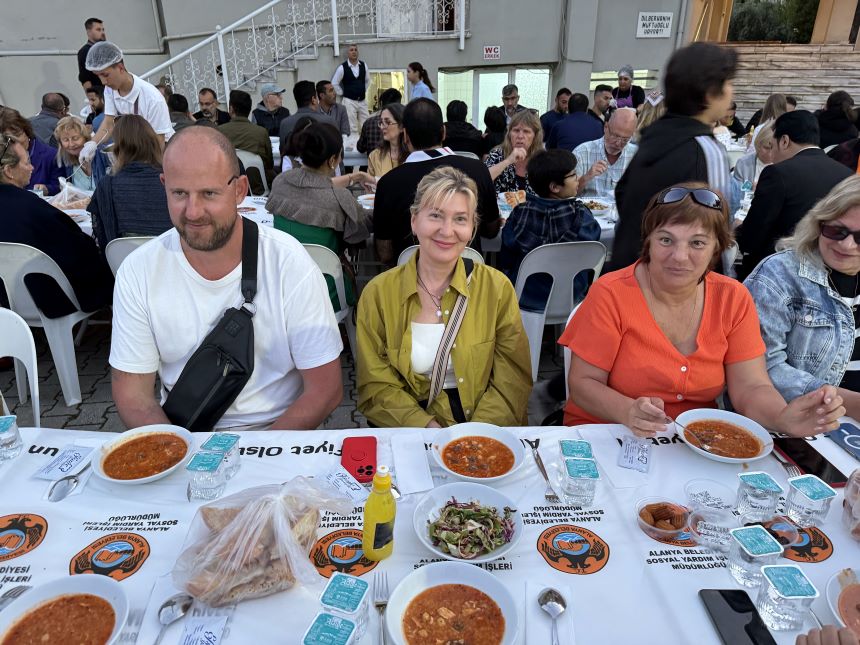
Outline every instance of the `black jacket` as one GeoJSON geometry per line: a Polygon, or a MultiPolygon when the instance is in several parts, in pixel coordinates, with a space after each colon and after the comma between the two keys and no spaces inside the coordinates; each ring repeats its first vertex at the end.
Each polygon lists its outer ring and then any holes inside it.
{"type": "Polygon", "coordinates": [[[826,195],[838,183],[853,173],[845,166],[828,158],[820,148],[810,148],[801,151],[791,158],[764,168],[759,179],[751,206],[737,237],[740,250],[745,254],[738,279],[743,280],[761,260],[774,253],[775,242],[793,231],[797,223],[817,201],[826,195]]]}
{"type": "MultiPolygon", "coordinates": [[[[1,184],[0,193],[0,241],[26,244],[42,251],[54,260],[67,277],[83,310],[89,312],[94,311],[111,303],[114,279],[111,271],[92,238],[84,234],[71,218],[34,194],[15,186],[1,184]]],[[[37,305],[48,318],[55,318],[75,312],[74,307],[53,279],[43,275],[31,274],[24,281],[37,305]]]]}
{"type": "Polygon", "coordinates": [[[273,113],[268,110],[261,101],[253,112],[254,122],[267,130],[270,137],[275,137],[279,136],[279,132],[280,124],[286,117],[290,116],[290,110],[284,107],[280,107],[273,113]]]}
{"type": "Polygon", "coordinates": [[[708,169],[704,152],[694,138],[698,136],[712,136],[711,128],[691,117],[667,114],[643,131],[637,152],[616,187],[615,193],[619,217],[609,270],[615,270],[630,265],[638,259],[641,249],[641,228],[642,216],[650,199],[661,190],[675,184],[690,181],[708,181],[708,169]]]}
{"type": "Polygon", "coordinates": [[[731,125],[726,126],[735,138],[740,138],[745,136],[746,132],[742,123],[735,117],[732,121],[731,125]]]}
{"type": "Polygon", "coordinates": [[[463,121],[445,122],[446,134],[446,138],[442,145],[450,148],[455,151],[466,151],[474,153],[480,157],[483,153],[483,145],[481,132],[470,123],[463,121]]]}
{"type": "Polygon", "coordinates": [[[854,173],[858,168],[858,161],[860,161],[860,138],[856,138],[847,141],[839,145],[826,154],[828,157],[844,165],[854,173]]]}
{"type": "Polygon", "coordinates": [[[820,130],[820,140],[819,144],[821,148],[826,148],[832,145],[840,144],[854,138],[858,137],[858,130],[855,124],[851,121],[848,118],[840,108],[835,110],[823,110],[817,113],[817,117],[820,130]]]}

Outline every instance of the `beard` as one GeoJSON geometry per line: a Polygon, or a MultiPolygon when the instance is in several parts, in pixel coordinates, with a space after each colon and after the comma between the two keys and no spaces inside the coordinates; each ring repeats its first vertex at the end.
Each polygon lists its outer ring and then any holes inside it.
{"type": "Polygon", "coordinates": [[[226,224],[222,226],[217,226],[211,218],[205,223],[210,225],[211,229],[205,229],[198,231],[192,228],[189,232],[185,218],[175,226],[180,236],[190,248],[199,251],[215,251],[223,247],[231,238],[237,222],[239,218],[237,217],[226,224]],[[208,236],[206,230],[211,230],[208,236]]]}

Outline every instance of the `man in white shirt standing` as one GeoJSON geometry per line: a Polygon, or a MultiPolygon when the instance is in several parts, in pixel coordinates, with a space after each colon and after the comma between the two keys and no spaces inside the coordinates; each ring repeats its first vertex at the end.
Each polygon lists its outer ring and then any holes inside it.
{"type": "Polygon", "coordinates": [[[331,81],[337,95],[343,98],[342,103],[346,110],[350,127],[350,133],[357,136],[360,132],[363,124],[369,115],[366,94],[371,81],[370,72],[364,62],[358,59],[358,46],[351,43],[348,47],[348,58],[337,68],[331,81]]]}
{"type": "MultiPolygon", "coordinates": [[[[193,127],[182,129],[165,149],[162,179],[174,228],[138,249],[123,262],[117,274],[110,358],[113,396],[122,420],[130,428],[169,421],[161,406],[192,355],[227,309],[243,303],[241,291],[243,224],[237,209],[248,191],[248,179],[240,174],[235,149],[223,134],[212,128],[193,127]],[[162,383],[160,403],[153,396],[156,372],[162,383]]],[[[257,288],[254,300],[254,368],[249,380],[214,429],[316,429],[342,400],[342,382],[339,358],[342,344],[323,274],[295,238],[269,227],[259,226],[257,288]]]]}
{"type": "Polygon", "coordinates": [[[163,145],[174,133],[166,102],[157,87],[132,74],[125,67],[122,52],[118,46],[108,41],[101,41],[92,45],[87,54],[86,68],[97,75],[104,85],[104,118],[92,141],[87,142],[80,153],[81,160],[90,161],[94,156],[97,145],[106,141],[110,137],[116,117],[134,113],[145,118],[158,136],[163,145]]]}

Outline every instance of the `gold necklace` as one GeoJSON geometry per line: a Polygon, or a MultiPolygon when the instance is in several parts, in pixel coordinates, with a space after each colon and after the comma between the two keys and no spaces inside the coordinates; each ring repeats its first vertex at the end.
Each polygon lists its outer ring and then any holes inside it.
{"type": "MultiPolygon", "coordinates": [[[[695,314],[698,297],[698,284],[695,292],[688,322],[683,339],[686,340],[689,336],[695,314]]],[[[648,292],[653,295],[653,289],[650,274],[650,266],[645,265],[646,276],[648,281],[648,292]]],[[[654,302],[648,302],[649,298],[645,298],[651,309],[652,309],[652,315],[654,311],[654,302]]],[[[655,321],[656,323],[656,316],[655,321]]]]}
{"type": "Polygon", "coordinates": [[[429,290],[423,281],[417,269],[417,264],[416,266],[416,275],[418,284],[421,288],[430,298],[432,303],[436,309],[435,313],[436,317],[441,319],[442,315],[441,305],[442,295],[436,296],[429,290]]]}

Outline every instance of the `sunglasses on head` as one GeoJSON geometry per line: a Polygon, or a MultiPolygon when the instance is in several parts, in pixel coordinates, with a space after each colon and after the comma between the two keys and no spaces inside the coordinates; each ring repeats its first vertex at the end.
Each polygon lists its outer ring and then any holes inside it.
{"type": "Polygon", "coordinates": [[[657,199],[656,204],[668,204],[680,202],[689,194],[693,201],[703,206],[717,210],[722,210],[722,202],[720,196],[708,189],[700,188],[672,187],[659,194],[657,199]]]}
{"type": "Polygon", "coordinates": [[[849,236],[852,236],[855,244],[860,246],[860,231],[853,231],[848,229],[843,226],[836,224],[821,223],[820,226],[820,232],[822,236],[828,239],[839,241],[843,240],[849,236]]]}

